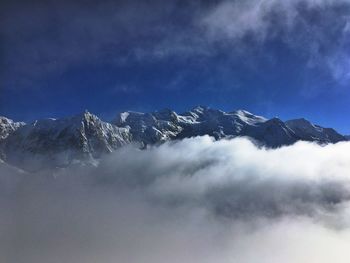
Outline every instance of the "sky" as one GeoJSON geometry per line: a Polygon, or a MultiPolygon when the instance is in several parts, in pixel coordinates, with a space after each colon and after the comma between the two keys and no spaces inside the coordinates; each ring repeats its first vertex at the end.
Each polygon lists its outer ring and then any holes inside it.
{"type": "Polygon", "coordinates": [[[343,133],[350,134],[350,106],[350,0],[261,0],[233,1],[222,0],[164,1],[99,1],[95,0],[77,1],[3,0],[0,4],[0,114],[16,120],[30,121],[38,118],[67,116],[78,113],[87,109],[107,120],[113,118],[116,112],[125,110],[150,111],[171,108],[178,112],[185,111],[197,105],[203,105],[228,111],[243,109],[268,117],[278,116],[283,120],[300,117],[304,117],[323,126],[332,127],[343,133]]]}

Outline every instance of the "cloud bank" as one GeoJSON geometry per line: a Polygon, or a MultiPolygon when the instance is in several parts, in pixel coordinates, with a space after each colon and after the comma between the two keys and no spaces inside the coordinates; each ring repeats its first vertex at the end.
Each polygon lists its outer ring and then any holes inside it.
{"type": "Polygon", "coordinates": [[[45,171],[39,174],[27,174],[1,162],[0,169],[1,186],[0,201],[0,260],[6,262],[26,263],[91,262],[223,262],[349,262],[348,246],[350,242],[349,219],[350,179],[350,143],[346,142],[324,146],[303,142],[273,150],[258,148],[245,138],[217,141],[205,136],[165,144],[142,151],[134,148],[124,148],[102,159],[98,167],[72,167],[62,170],[45,171]]]}

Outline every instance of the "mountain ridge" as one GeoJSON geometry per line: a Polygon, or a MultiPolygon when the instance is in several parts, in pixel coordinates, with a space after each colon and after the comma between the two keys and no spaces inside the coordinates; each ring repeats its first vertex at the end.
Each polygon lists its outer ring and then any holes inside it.
{"type": "Polygon", "coordinates": [[[285,121],[275,117],[270,119],[256,115],[244,110],[239,110],[228,112],[204,106],[197,106],[188,111],[179,114],[170,109],[165,109],[148,113],[129,111],[118,113],[111,122],[102,121],[98,116],[87,111],[73,116],[56,119],[50,118],[38,120],[28,124],[13,121],[4,117],[0,117],[0,158],[11,164],[18,165],[22,168],[34,163],[33,170],[45,163],[59,167],[66,166],[76,162],[93,162],[104,154],[108,154],[123,146],[133,143],[142,148],[163,143],[167,141],[206,135],[212,136],[217,140],[224,138],[243,137],[241,136],[252,138],[258,145],[274,148],[289,145],[301,140],[314,142],[322,144],[335,143],[349,139],[331,128],[322,127],[302,118],[285,121]]]}

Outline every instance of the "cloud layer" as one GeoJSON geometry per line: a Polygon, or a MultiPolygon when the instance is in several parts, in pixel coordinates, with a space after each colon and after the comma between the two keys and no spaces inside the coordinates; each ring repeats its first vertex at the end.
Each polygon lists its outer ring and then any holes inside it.
{"type": "Polygon", "coordinates": [[[39,174],[27,174],[2,163],[0,167],[1,182],[0,249],[0,260],[6,262],[45,262],[49,263],[64,262],[170,262],[282,262],[349,262],[348,245],[350,241],[349,220],[350,146],[347,142],[324,146],[302,142],[275,150],[258,148],[245,138],[217,141],[205,136],[165,144],[143,151],[133,148],[125,148],[102,159],[98,167],[73,167],[58,171],[46,171],[39,174]]]}

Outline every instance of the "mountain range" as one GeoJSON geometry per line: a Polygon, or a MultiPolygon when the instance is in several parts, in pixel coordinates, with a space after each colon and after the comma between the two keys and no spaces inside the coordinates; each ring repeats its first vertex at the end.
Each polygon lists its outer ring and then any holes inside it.
{"type": "Polygon", "coordinates": [[[217,140],[242,136],[252,139],[257,145],[274,148],[292,144],[300,140],[314,142],[321,144],[335,143],[349,140],[349,137],[340,134],[332,128],[326,128],[316,125],[305,119],[292,119],[284,122],[278,118],[267,119],[244,110],[226,112],[204,106],[197,106],[189,111],[179,114],[169,109],[147,113],[129,111],[120,113],[110,122],[103,121],[95,115],[86,111],[75,116],[57,119],[53,118],[38,120],[28,124],[21,122],[16,122],[4,117],[0,117],[0,158],[9,164],[28,170],[36,170],[48,167],[63,167],[74,164],[93,163],[103,155],[110,153],[125,145],[134,144],[141,148],[145,148],[151,145],[156,145],[167,141],[205,135],[212,136],[217,140]]]}

